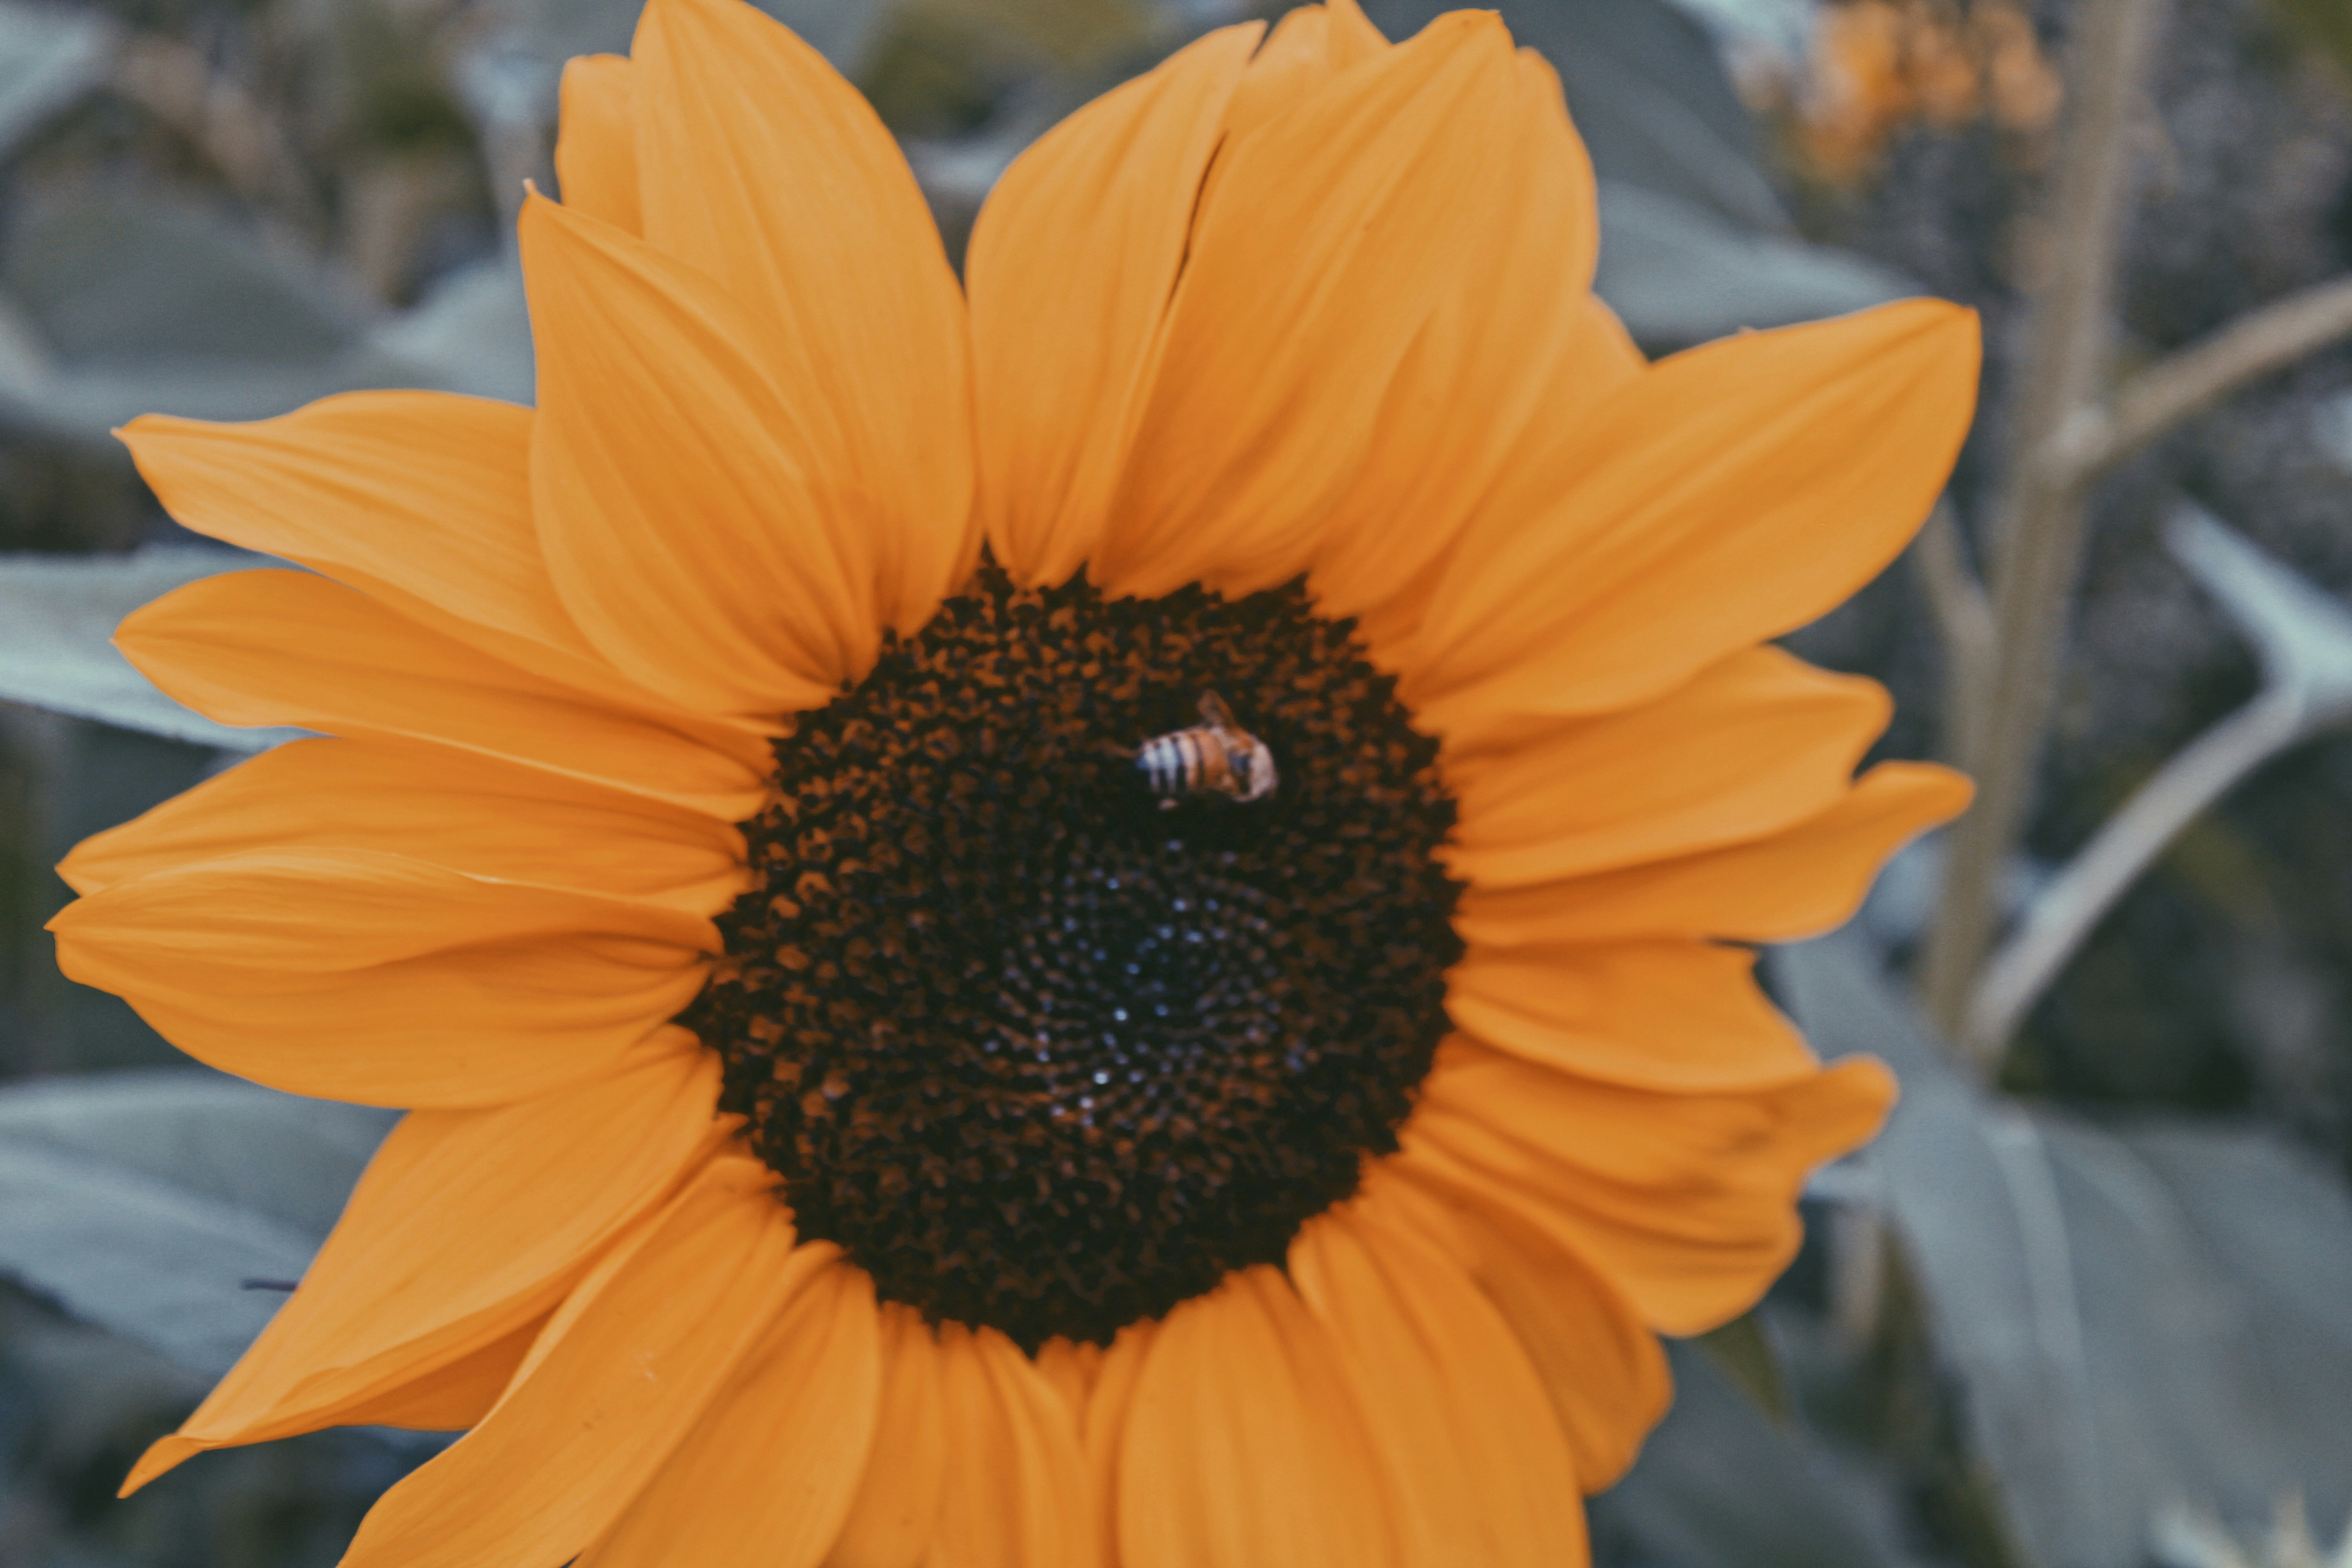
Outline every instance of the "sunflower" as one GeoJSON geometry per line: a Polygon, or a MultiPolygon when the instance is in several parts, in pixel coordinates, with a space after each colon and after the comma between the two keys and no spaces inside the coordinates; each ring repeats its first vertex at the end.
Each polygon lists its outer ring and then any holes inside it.
{"type": "Polygon", "coordinates": [[[1391,47],[1348,0],[1214,33],[1073,115],[1011,167],[978,220],[961,287],[895,145],[855,91],[788,32],[736,0],[652,0],[629,57],[575,60],[564,76],[561,203],[533,195],[520,222],[541,374],[537,410],[443,395],[359,393],[251,426],[142,418],[124,436],[183,523],[303,565],[205,580],[133,616],[120,642],[169,693],[225,721],[314,730],[74,852],[59,955],[205,1062],[294,1092],[406,1109],[311,1269],[259,1341],[131,1486],[201,1450],[348,1423],[470,1430],[374,1506],[345,1562],[359,1566],[1559,1564],[1582,1556],[1581,1496],[1618,1477],[1669,1397],[1658,1342],[1740,1312],[1790,1257],[1804,1173],[1872,1132],[1892,1089],[1874,1063],[1822,1068],[1753,984],[1748,949],[1843,920],[1893,846],[1964,804],[1954,774],[1905,763],[1853,772],[1888,714],[1883,693],[1763,646],[1846,596],[1895,555],[1936,494],[1970,415],[1977,339],[1967,312],[1925,300],[1644,362],[1588,289],[1596,242],[1591,174],[1551,73],[1486,14],[1455,13],[1391,47]]]}

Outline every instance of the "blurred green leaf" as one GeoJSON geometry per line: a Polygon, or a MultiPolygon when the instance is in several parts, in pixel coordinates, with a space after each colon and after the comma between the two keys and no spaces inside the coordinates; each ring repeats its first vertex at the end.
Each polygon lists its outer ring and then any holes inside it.
{"type": "Polygon", "coordinates": [[[344,374],[351,384],[430,388],[528,404],[532,400],[535,383],[532,342],[520,269],[512,260],[490,260],[466,267],[442,279],[413,310],[380,324],[367,334],[359,356],[344,374]]]}
{"type": "Polygon", "coordinates": [[[1708,1353],[1689,1343],[1668,1342],[1676,1387],[1675,1405],[1649,1439],[1635,1467],[1616,1487],[1590,1500],[1595,1535],[1629,1538],[1643,1563],[1661,1568],[1892,1568],[1905,1561],[1880,1526],[1869,1483],[1846,1471],[1794,1426],[1774,1421],[1708,1353]]]}
{"type": "Polygon", "coordinates": [[[752,0],[762,10],[789,27],[845,75],[855,77],[860,72],[894,5],[887,0],[752,0]]]}
{"type": "Polygon", "coordinates": [[[2194,504],[2185,502],[2167,520],[2165,535],[2170,550],[2216,599],[2257,651],[2270,687],[2291,696],[2311,730],[2352,718],[2352,609],[2194,504]]]}
{"type": "Polygon", "coordinates": [[[281,1292],[244,1289],[244,1280],[299,1279],[394,1116],[391,1113],[284,1095],[200,1068],[83,1076],[0,1089],[0,1268],[81,1318],[154,1349],[206,1377],[225,1372],[278,1308],[281,1292]]]}
{"type": "Polygon", "coordinates": [[[242,419],[279,414],[335,388],[340,364],[362,331],[361,313],[299,265],[276,256],[247,233],[197,207],[151,198],[139,202],[92,199],[54,203],[27,217],[9,238],[0,282],[20,320],[16,331],[0,334],[0,412],[22,426],[90,440],[142,412],[165,412],[196,417],[242,419]]]}
{"type": "Polygon", "coordinates": [[[139,200],[100,198],[54,201],[27,214],[10,236],[0,279],[60,360],[92,363],[232,359],[284,365],[320,364],[350,342],[362,322],[352,304],[305,273],[304,268],[202,208],[150,195],[139,200]]]}
{"type": "Polygon", "coordinates": [[[243,231],[194,207],[64,204],[11,241],[0,285],[0,416],[37,431],[111,446],[107,432],[144,412],[228,420],[270,417],[331,393],[363,386],[416,386],[529,402],[534,384],[528,313],[519,270],[510,259],[478,262],[444,276],[414,310],[374,321],[243,231]]]}
{"type": "Polygon", "coordinates": [[[2340,0],[2273,0],[2276,8],[2294,32],[2330,58],[2336,67],[2352,79],[2352,8],[2340,0]]]}
{"type": "Polygon", "coordinates": [[[110,19],[94,8],[0,3],[0,151],[5,151],[48,115],[63,108],[103,79],[116,30],[110,19]]]}
{"type": "Polygon", "coordinates": [[[0,556],[0,699],[171,739],[241,751],[259,751],[299,733],[287,729],[245,729],[218,724],[167,698],[132,667],[110,643],[115,628],[131,611],[184,584],[223,572],[271,563],[268,558],[243,552],[195,547],[151,547],[132,556],[0,556]]]}
{"type": "Polygon", "coordinates": [[[1998,1479],[2009,1528],[2026,1562],[2084,1568],[2137,1568],[2157,1510],[2180,1499],[2212,1504],[2231,1518],[2261,1517],[2283,1490],[2296,1488],[2329,1518],[2352,1500],[2352,1207],[2342,1184],[2314,1161],[2252,1127],[2155,1121],[2105,1128],[1994,1100],[1960,1076],[1859,940],[1843,935],[1776,951],[1773,970],[1799,1020],[1825,1056],[1873,1051],[1896,1070],[1905,1096],[1868,1157],[1927,1305],[1930,1340],[1959,1390],[1969,1448],[1998,1479]]]}
{"type": "Polygon", "coordinates": [[[1594,288],[1646,351],[1664,353],[1746,329],[1766,329],[1843,314],[1918,292],[1916,286],[1893,272],[1850,254],[1738,226],[1712,210],[1660,192],[1605,182],[1600,187],[1601,244],[1594,288]]]}
{"type": "Polygon", "coordinates": [[[1705,1351],[1761,1411],[1778,1424],[1794,1420],[1797,1415],[1795,1402],[1777,1351],[1759,1312],[1752,1310],[1697,1338],[1694,1342],[1705,1351]]]}
{"type": "MultiPolygon", "coordinates": [[[[576,55],[628,52],[643,0],[499,0],[494,12],[504,24],[521,31],[542,58],[554,65],[576,55]]],[[[751,0],[760,9],[783,23],[845,75],[855,75],[877,33],[896,7],[893,0],[751,0]]]]}

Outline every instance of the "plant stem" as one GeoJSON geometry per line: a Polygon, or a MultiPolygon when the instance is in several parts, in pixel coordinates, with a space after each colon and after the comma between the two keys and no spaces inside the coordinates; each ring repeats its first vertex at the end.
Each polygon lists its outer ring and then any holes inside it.
{"type": "Polygon", "coordinates": [[[2134,376],[2116,395],[2111,417],[2081,427],[2084,436],[2059,456],[2086,483],[2177,425],[2251,382],[2352,335],[2352,276],[2306,288],[2242,314],[2188,348],[2174,353],[2134,376]]]}
{"type": "Polygon", "coordinates": [[[2096,399],[2111,361],[2114,276],[2125,215],[2132,124],[2154,54],[2163,0],[2082,0],[2069,79],[2074,105],[2051,210],[2053,246],[2050,273],[2032,315],[2032,334],[2011,435],[2007,487],[1996,512],[1994,611],[1998,631],[1989,685],[1958,736],[1958,757],[1979,784],[1976,808],[1956,826],[1948,878],[1927,956],[1925,985],[1929,1014],[1948,1033],[1959,1027],[1971,982],[1994,931],[2000,872],[2023,826],[2053,700],[2067,604],[2079,568],[2086,489],[2071,467],[2053,461],[2080,420],[2096,417],[2096,399]]]}
{"type": "Polygon", "coordinates": [[[1991,605],[1976,573],[1965,559],[1954,509],[1948,499],[1939,500],[1910,548],[1911,562],[1936,623],[1946,667],[1944,685],[1945,711],[1952,716],[1956,733],[1970,726],[1970,709],[1986,687],[1998,634],[1991,605]]]}
{"type": "Polygon", "coordinates": [[[1969,1056],[1990,1070],[2027,1012],[2113,904],[2185,826],[2257,767],[2306,733],[2301,694],[2275,688],[2222,720],[2172,758],[2116,812],[2036,900],[2029,916],[1986,965],[1969,999],[1960,1043],[1969,1056]]]}

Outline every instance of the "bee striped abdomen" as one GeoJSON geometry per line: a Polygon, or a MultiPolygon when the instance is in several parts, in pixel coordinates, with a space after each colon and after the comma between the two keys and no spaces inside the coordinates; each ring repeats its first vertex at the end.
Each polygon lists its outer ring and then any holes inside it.
{"type": "Polygon", "coordinates": [[[1273,792],[1277,777],[1271,752],[1257,737],[1240,728],[1217,695],[1208,692],[1200,700],[1204,724],[1151,738],[1136,750],[1136,762],[1147,786],[1166,808],[1190,798],[1221,795],[1238,802],[1255,801],[1273,792]]]}
{"type": "Polygon", "coordinates": [[[1155,795],[1164,800],[1180,799],[1200,789],[1204,763],[1203,749],[1197,735],[1190,730],[1152,738],[1139,750],[1138,763],[1144,773],[1147,785],[1155,795]]]}

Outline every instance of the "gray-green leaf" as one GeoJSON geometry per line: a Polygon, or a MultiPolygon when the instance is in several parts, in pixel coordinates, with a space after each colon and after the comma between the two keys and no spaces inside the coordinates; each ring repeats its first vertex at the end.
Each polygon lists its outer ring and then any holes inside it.
{"type": "Polygon", "coordinates": [[[114,629],[130,612],[180,585],[226,571],[273,563],[268,558],[243,552],[184,546],[151,547],[129,557],[22,555],[0,558],[0,699],[180,741],[241,751],[260,751],[301,732],[283,728],[239,728],[221,724],[191,711],[159,690],[110,644],[114,629]]]}
{"type": "Polygon", "coordinates": [[[156,1350],[208,1378],[223,1373],[276,1311],[283,1292],[244,1288],[246,1279],[298,1280],[334,1221],[352,1186],[394,1118],[394,1113],[288,1096],[196,1068],[85,1076],[0,1089],[0,1268],[78,1316],[156,1350]]]}
{"type": "Polygon", "coordinates": [[[1601,247],[1594,289],[1617,312],[1639,344],[1654,353],[1670,352],[1748,329],[1767,329],[1839,315],[1916,293],[1919,289],[1900,276],[1855,255],[1739,226],[1717,212],[1665,193],[1605,181],[1600,185],[1601,247]]]}
{"type": "Polygon", "coordinates": [[[1795,1014],[1826,1056],[1867,1050],[1888,1061],[1903,1082],[1904,1097],[1868,1157],[1926,1303],[1929,1341],[1959,1389],[1964,1438],[1997,1481],[2007,1525],[2029,1562],[2074,1568],[2137,1568],[2158,1511],[2182,1500],[2238,1519],[2260,1517],[2291,1488],[2330,1520],[2352,1503],[2352,1196],[2316,1162],[2252,1126],[2155,1120],[2099,1125],[1995,1099],[1966,1079],[1850,933],[1776,951],[1772,964],[1795,1014]]]}
{"type": "Polygon", "coordinates": [[[111,20],[95,7],[0,3],[0,152],[8,149],[47,117],[68,105],[102,79],[116,31],[111,20]]]}

